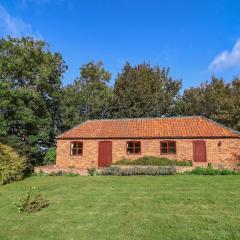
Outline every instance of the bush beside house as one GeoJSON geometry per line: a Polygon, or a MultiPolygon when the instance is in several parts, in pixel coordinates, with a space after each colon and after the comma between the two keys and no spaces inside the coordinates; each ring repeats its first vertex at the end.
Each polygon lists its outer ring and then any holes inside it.
{"type": "Polygon", "coordinates": [[[44,157],[44,165],[55,164],[56,160],[56,147],[53,147],[49,148],[45,156],[44,157]]]}
{"type": "Polygon", "coordinates": [[[132,165],[149,166],[192,166],[192,162],[190,161],[181,161],[173,160],[166,158],[162,158],[150,156],[144,156],[135,160],[126,159],[122,159],[114,163],[113,165],[132,165]]]}
{"type": "Polygon", "coordinates": [[[123,176],[142,175],[174,175],[176,172],[176,168],[173,166],[126,166],[122,167],[118,166],[113,166],[105,168],[104,168],[100,171],[100,175],[104,175],[123,176]]]}

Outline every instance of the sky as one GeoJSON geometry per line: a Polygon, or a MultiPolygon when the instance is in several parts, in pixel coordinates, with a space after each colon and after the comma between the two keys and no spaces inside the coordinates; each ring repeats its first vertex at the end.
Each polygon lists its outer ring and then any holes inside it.
{"type": "Polygon", "coordinates": [[[83,0],[0,0],[0,37],[12,36],[19,37],[28,35],[38,39],[42,39],[50,44],[50,49],[61,53],[68,67],[63,79],[64,85],[72,83],[79,74],[80,66],[90,61],[103,61],[105,68],[112,73],[111,83],[113,86],[116,75],[127,61],[134,65],[145,62],[170,68],[170,75],[177,79],[182,79],[184,88],[197,86],[202,82],[209,80],[213,74],[218,77],[222,77],[228,82],[234,77],[240,76],[240,0],[163,0],[83,0]]]}

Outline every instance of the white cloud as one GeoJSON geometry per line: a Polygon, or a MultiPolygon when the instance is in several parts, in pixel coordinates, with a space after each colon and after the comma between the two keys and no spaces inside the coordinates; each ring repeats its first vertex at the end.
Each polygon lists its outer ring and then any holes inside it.
{"type": "Polygon", "coordinates": [[[40,33],[38,32],[34,32],[32,29],[32,28],[31,24],[24,22],[21,18],[17,18],[10,15],[6,9],[1,5],[0,6],[0,36],[4,36],[9,35],[13,37],[20,37],[26,35],[31,36],[35,38],[42,38],[40,33]]]}
{"type": "Polygon", "coordinates": [[[223,70],[229,68],[236,67],[240,66],[240,40],[238,40],[235,44],[232,50],[230,51],[225,50],[215,57],[213,61],[210,63],[209,68],[210,71],[216,71],[223,70]]]}

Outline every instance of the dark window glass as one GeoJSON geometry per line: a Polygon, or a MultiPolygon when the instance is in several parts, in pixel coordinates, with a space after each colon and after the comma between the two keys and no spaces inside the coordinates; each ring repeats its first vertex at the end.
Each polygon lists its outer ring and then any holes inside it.
{"type": "Polygon", "coordinates": [[[175,154],[176,153],[176,149],[174,148],[169,148],[169,153],[175,154]]]}
{"type": "Polygon", "coordinates": [[[163,141],[165,142],[160,142],[160,153],[163,154],[176,154],[176,142],[174,141],[163,141]]]}
{"type": "Polygon", "coordinates": [[[139,148],[135,148],[135,152],[136,154],[140,154],[141,151],[140,146],[139,148]]]}
{"type": "Polygon", "coordinates": [[[166,154],[167,152],[168,154],[167,148],[163,148],[162,147],[161,152],[166,154]]]}
{"type": "Polygon", "coordinates": [[[162,142],[161,145],[162,148],[167,148],[167,142],[162,142]]]}
{"type": "Polygon", "coordinates": [[[141,142],[137,141],[136,142],[134,141],[130,141],[128,142],[127,143],[127,154],[140,154],[141,152],[141,142]]]}
{"type": "Polygon", "coordinates": [[[169,142],[169,147],[171,148],[175,148],[175,142],[169,142]]]}
{"type": "Polygon", "coordinates": [[[128,147],[129,148],[133,148],[134,146],[134,142],[129,142],[127,143],[128,147]]]}

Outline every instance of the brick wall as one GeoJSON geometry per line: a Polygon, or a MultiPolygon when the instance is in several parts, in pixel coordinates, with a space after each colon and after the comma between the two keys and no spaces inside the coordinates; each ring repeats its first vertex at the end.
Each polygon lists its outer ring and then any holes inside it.
{"type": "MultiPolygon", "coordinates": [[[[160,139],[139,139],[141,142],[141,155],[126,155],[126,142],[131,140],[120,140],[111,140],[113,145],[113,163],[123,158],[134,159],[138,158],[145,155],[154,156],[167,157],[171,159],[184,160],[193,160],[193,147],[191,139],[176,139],[177,154],[171,155],[160,155],[160,139]]],[[[83,144],[83,156],[70,156],[70,146],[71,140],[57,140],[57,161],[56,163],[58,167],[66,167],[73,166],[77,168],[90,168],[94,166],[97,167],[98,163],[98,142],[101,140],[82,140],[83,144]]],[[[207,153],[207,161],[212,163],[216,165],[217,164],[229,163],[230,165],[234,162],[240,162],[240,159],[237,158],[240,157],[240,139],[205,139],[206,143],[207,153]]],[[[165,141],[162,138],[161,141],[165,141]]],[[[138,139],[134,139],[135,141],[138,139]]]]}

